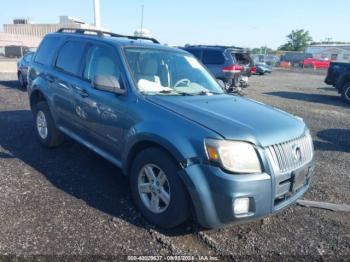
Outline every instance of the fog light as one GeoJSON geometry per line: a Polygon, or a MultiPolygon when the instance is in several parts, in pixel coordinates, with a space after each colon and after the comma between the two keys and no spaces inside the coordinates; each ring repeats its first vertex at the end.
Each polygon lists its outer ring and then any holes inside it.
{"type": "Polygon", "coordinates": [[[234,200],[234,214],[236,215],[240,215],[245,214],[249,212],[249,198],[238,198],[234,200]]]}

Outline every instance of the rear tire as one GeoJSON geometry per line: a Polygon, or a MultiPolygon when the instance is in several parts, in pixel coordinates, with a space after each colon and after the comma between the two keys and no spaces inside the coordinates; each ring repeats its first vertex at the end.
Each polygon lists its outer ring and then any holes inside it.
{"type": "Polygon", "coordinates": [[[46,147],[50,148],[55,147],[59,145],[63,142],[63,136],[57,128],[55,123],[52,117],[49,107],[47,103],[43,101],[36,103],[34,110],[34,122],[35,126],[36,134],[40,143],[46,147]]]}
{"type": "Polygon", "coordinates": [[[26,88],[26,82],[24,78],[22,73],[20,71],[18,74],[18,78],[20,85],[21,88],[26,88]]]}
{"type": "Polygon", "coordinates": [[[163,228],[172,228],[184,222],[189,217],[190,211],[190,205],[188,196],[184,186],[178,175],[178,166],[174,159],[164,150],[157,148],[148,148],[138,154],[133,162],[131,170],[130,179],[132,197],[137,208],[144,217],[151,223],[163,228]],[[155,202],[158,204],[152,205],[152,200],[158,198],[158,203],[156,199],[155,202]],[[159,174],[163,173],[165,178],[159,174]],[[160,181],[166,181],[159,184],[160,181]],[[143,185],[146,187],[139,187],[143,185]]]}
{"type": "Polygon", "coordinates": [[[342,98],[345,103],[350,104],[350,82],[348,83],[347,83],[343,86],[342,90],[341,95],[342,98]]]}

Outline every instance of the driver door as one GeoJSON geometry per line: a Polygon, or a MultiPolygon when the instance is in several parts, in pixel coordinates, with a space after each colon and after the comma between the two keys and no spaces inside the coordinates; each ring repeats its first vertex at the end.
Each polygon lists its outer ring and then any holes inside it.
{"type": "Polygon", "coordinates": [[[83,72],[84,83],[76,97],[77,101],[76,113],[79,119],[81,125],[84,131],[85,139],[105,152],[119,159],[124,142],[125,131],[128,127],[126,123],[128,123],[127,114],[127,107],[126,94],[119,96],[112,92],[99,90],[93,87],[92,83],[94,78],[98,75],[113,75],[123,84],[123,79],[120,68],[120,60],[116,51],[112,48],[106,45],[100,44],[90,44],[85,60],[84,73],[83,72]]]}

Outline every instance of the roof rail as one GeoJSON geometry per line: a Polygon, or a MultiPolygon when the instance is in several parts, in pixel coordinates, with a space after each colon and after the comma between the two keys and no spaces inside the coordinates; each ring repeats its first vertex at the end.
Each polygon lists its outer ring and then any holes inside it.
{"type": "Polygon", "coordinates": [[[159,44],[159,41],[154,38],[144,37],[133,36],[123,35],[118,34],[106,31],[99,30],[95,29],[72,28],[61,28],[56,32],[59,33],[68,33],[79,34],[96,35],[100,37],[107,36],[113,37],[126,38],[134,40],[148,40],[153,42],[154,43],[159,44]]]}
{"type": "Polygon", "coordinates": [[[185,49],[187,47],[205,47],[220,48],[230,48],[244,50],[244,48],[235,46],[231,46],[217,45],[187,45],[186,47],[185,45],[185,49]]]}

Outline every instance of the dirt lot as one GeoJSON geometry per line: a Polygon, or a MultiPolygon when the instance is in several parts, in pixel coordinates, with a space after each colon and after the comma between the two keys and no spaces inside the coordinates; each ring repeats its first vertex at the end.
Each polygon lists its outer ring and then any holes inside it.
{"type": "MultiPolygon", "coordinates": [[[[294,205],[275,216],[264,220],[217,230],[201,230],[191,221],[180,227],[170,231],[163,231],[149,225],[135,210],[130,198],[127,179],[111,164],[77,143],[68,142],[58,149],[48,150],[41,147],[34,137],[31,113],[28,109],[28,101],[26,92],[19,89],[14,74],[3,74],[0,78],[0,254],[33,255],[96,255],[113,256],[118,254],[139,255],[151,254],[156,255],[179,254],[202,255],[231,255],[225,258],[266,259],[296,258],[300,259],[319,258],[322,254],[334,258],[350,259],[350,214],[317,209],[306,208],[294,205]]],[[[272,105],[304,118],[311,130],[314,138],[316,165],[314,183],[303,199],[350,204],[350,107],[342,102],[339,95],[330,87],[325,86],[323,82],[324,76],[317,74],[302,74],[275,71],[269,76],[255,76],[251,78],[251,85],[246,91],[247,97],[272,105]]]]}

